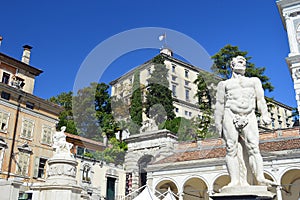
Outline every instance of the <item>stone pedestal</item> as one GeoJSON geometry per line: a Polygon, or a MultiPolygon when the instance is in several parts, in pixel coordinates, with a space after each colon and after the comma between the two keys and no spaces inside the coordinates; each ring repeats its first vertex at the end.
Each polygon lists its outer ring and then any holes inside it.
{"type": "Polygon", "coordinates": [[[56,154],[55,156],[48,160],[49,169],[47,173],[48,176],[45,183],[32,187],[33,191],[33,200],[47,199],[56,200],[80,200],[81,196],[82,188],[77,184],[76,177],[77,168],[76,170],[77,165],[77,161],[68,153],[62,154],[56,154]]]}
{"type": "Polygon", "coordinates": [[[233,187],[227,187],[225,186],[221,191],[220,193],[216,193],[210,196],[211,199],[216,200],[273,200],[275,196],[276,195],[267,190],[267,186],[245,186],[237,187],[239,186],[233,187]]]}
{"type": "Polygon", "coordinates": [[[18,200],[19,195],[19,191],[21,184],[22,186],[22,181],[11,179],[7,180],[0,180],[0,188],[1,200],[18,200]]]}

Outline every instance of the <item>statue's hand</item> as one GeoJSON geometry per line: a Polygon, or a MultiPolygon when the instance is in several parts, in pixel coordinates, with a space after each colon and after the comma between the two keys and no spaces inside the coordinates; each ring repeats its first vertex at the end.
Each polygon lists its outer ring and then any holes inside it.
{"type": "Polygon", "coordinates": [[[266,125],[272,124],[271,123],[272,121],[270,117],[266,115],[263,115],[262,118],[263,123],[266,125]]]}

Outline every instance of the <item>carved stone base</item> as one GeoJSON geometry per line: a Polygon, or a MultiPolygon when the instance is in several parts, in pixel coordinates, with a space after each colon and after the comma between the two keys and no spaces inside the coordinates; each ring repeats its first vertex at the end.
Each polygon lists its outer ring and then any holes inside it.
{"type": "Polygon", "coordinates": [[[216,193],[210,196],[213,200],[273,200],[275,196],[275,194],[267,190],[267,186],[243,186],[237,187],[239,186],[233,187],[226,187],[222,188],[220,193],[216,193]]]}
{"type": "Polygon", "coordinates": [[[49,199],[54,200],[81,200],[81,195],[82,189],[80,186],[76,185],[67,185],[59,184],[53,185],[47,184],[43,184],[41,185],[32,187],[33,191],[33,200],[40,200],[44,199],[45,200],[49,199]]]}
{"type": "Polygon", "coordinates": [[[55,156],[48,160],[49,169],[47,172],[47,176],[46,183],[51,184],[55,184],[59,183],[62,184],[75,184],[77,183],[76,179],[77,165],[78,164],[76,160],[68,154],[58,154],[60,155],[55,155],[55,156]]]}
{"type": "Polygon", "coordinates": [[[46,182],[32,187],[33,191],[33,200],[47,199],[60,200],[80,200],[82,189],[78,184],[77,186],[76,175],[77,170],[76,168],[78,163],[73,157],[70,153],[61,153],[53,156],[48,162],[49,167],[47,171],[47,177],[46,182]]]}

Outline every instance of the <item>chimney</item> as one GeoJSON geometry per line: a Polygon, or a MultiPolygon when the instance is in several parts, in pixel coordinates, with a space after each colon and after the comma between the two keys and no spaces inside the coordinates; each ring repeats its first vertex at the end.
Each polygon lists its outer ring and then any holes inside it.
{"type": "Polygon", "coordinates": [[[30,59],[30,55],[32,47],[28,45],[24,45],[23,47],[23,51],[22,60],[20,60],[24,63],[29,65],[30,59]]]}

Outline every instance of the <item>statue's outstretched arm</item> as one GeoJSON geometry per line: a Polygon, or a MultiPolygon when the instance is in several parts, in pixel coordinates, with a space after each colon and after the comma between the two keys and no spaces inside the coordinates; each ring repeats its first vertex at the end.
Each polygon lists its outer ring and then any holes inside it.
{"type": "Polygon", "coordinates": [[[216,100],[215,110],[214,114],[216,130],[220,137],[222,137],[222,126],[224,111],[225,92],[225,84],[222,80],[218,85],[217,87],[216,100]]]}
{"type": "Polygon", "coordinates": [[[256,98],[257,102],[257,108],[258,110],[261,114],[263,122],[268,125],[269,123],[270,125],[271,121],[270,115],[268,111],[268,109],[264,96],[264,91],[262,87],[261,81],[258,78],[254,77],[253,79],[255,83],[256,98]]]}

